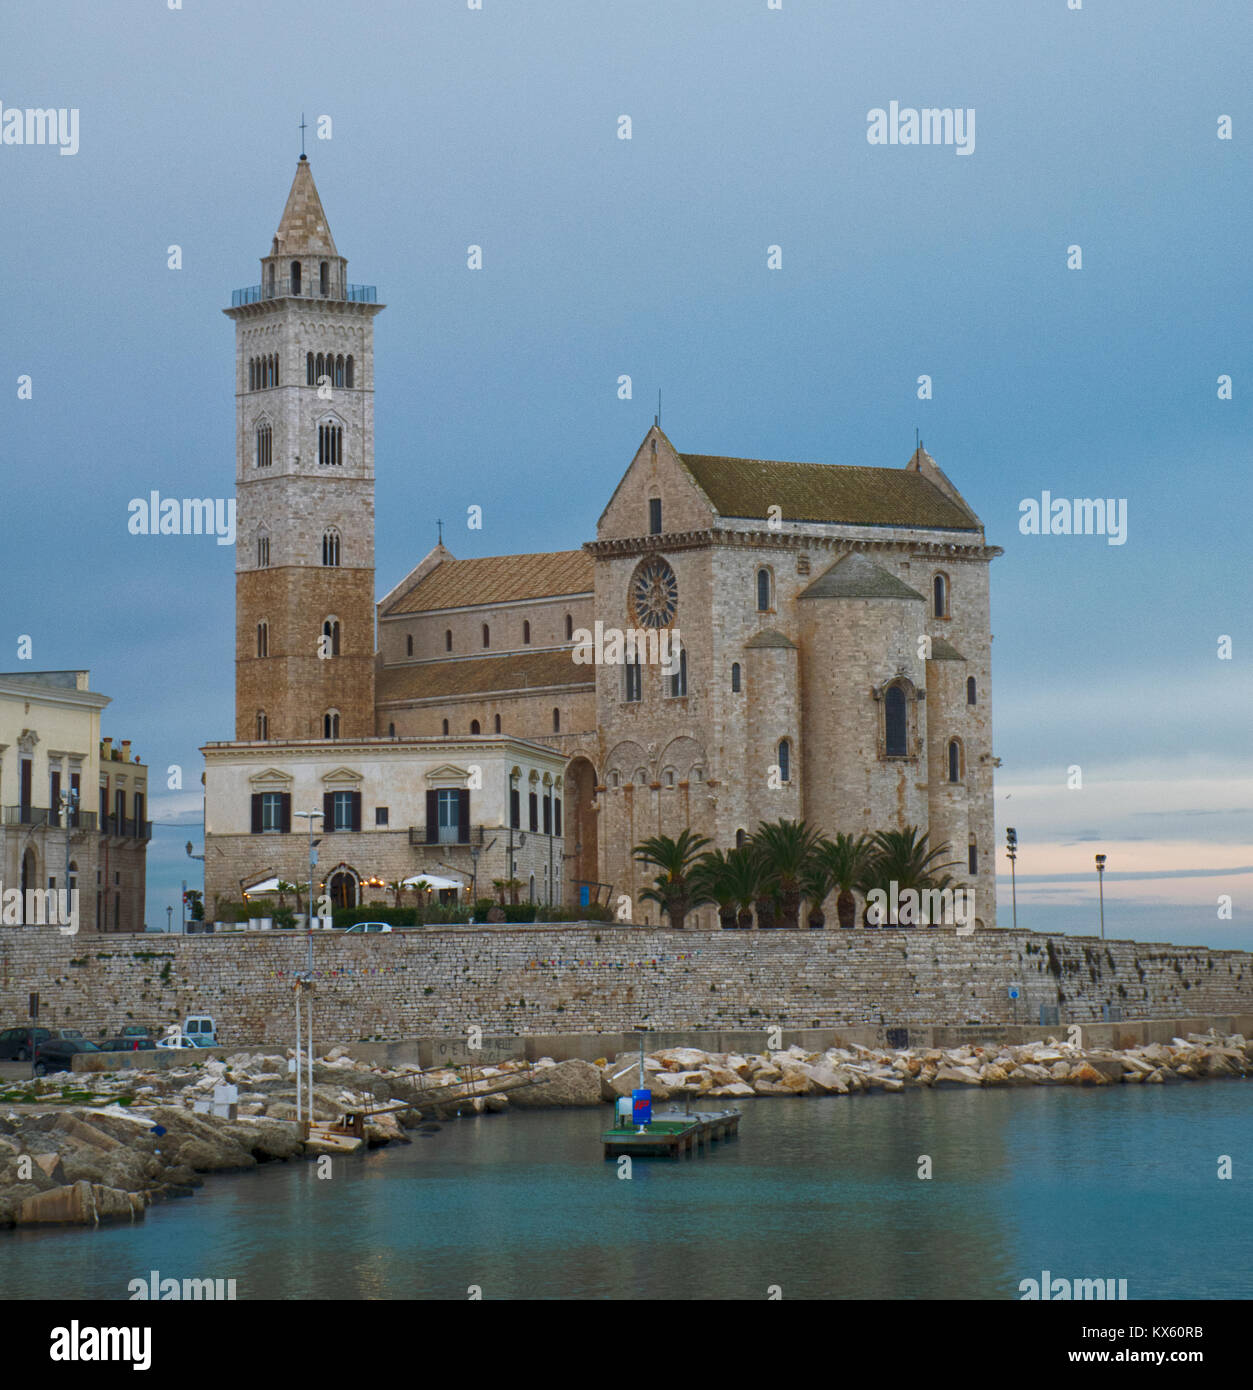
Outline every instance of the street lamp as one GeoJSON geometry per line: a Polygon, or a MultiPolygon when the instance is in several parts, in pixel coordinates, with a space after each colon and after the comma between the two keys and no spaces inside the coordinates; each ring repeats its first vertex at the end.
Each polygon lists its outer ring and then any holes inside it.
{"type": "Polygon", "coordinates": [[[1016,877],[1015,868],[1018,843],[1016,829],[1011,827],[1006,830],[1007,853],[1011,864],[1011,879],[1013,902],[1013,923],[1015,931],[1017,926],[1016,915],[1016,877]]]}
{"type": "Polygon", "coordinates": [[[1103,899],[1103,875],[1106,863],[1106,856],[1098,853],[1095,857],[1095,862],[1098,874],[1098,881],[1100,897],[1100,929],[1101,939],[1104,940],[1103,899]]]}
{"type": "Polygon", "coordinates": [[[75,788],[60,792],[59,800],[65,826],[65,883],[67,908],[71,905],[70,890],[71,834],[78,807],[79,794],[75,788]]]}

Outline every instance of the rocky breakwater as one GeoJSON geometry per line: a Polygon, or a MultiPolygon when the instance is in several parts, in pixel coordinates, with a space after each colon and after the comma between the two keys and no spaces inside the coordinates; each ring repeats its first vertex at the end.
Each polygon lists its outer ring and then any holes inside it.
{"type": "MultiPolygon", "coordinates": [[[[952,1048],[889,1050],[833,1047],[817,1054],[797,1047],[761,1054],[710,1053],[690,1048],[665,1049],[645,1056],[646,1084],[656,1100],[682,1096],[718,1099],[770,1096],[850,1095],[874,1091],[894,1092],[913,1087],[950,1088],[983,1086],[1161,1084],[1212,1078],[1238,1078],[1253,1075],[1253,1045],[1241,1035],[1189,1035],[1166,1044],[1149,1044],[1126,1049],[1089,1049],[1053,1038],[1017,1045],[982,1044],[952,1048]]],[[[638,1084],[638,1054],[623,1054],[614,1060],[599,1062],[606,1099],[629,1095],[638,1084]]]]}

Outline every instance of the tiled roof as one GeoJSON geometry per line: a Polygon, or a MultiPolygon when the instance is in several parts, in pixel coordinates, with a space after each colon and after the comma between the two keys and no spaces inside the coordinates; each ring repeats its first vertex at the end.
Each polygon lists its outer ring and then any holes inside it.
{"type": "Polygon", "coordinates": [[[963,661],[967,660],[948,640],[942,637],[932,639],[931,654],[931,660],[945,660],[963,661]]]}
{"type": "Polygon", "coordinates": [[[798,596],[802,599],[865,599],[903,599],[925,602],[922,595],[861,552],[851,552],[837,561],[798,596]]]}
{"type": "Polygon", "coordinates": [[[459,660],[451,660],[383,668],[376,674],[376,698],[379,703],[407,699],[450,698],[528,689],[557,688],[594,688],[595,668],[574,663],[571,648],[459,660]]]}
{"type": "Polygon", "coordinates": [[[685,454],[679,457],[721,516],[765,520],[772,505],[780,507],[783,521],[945,529],[978,530],[974,515],[940,491],[930,480],[913,470],[774,461],[685,454]]]}
{"type": "Polygon", "coordinates": [[[387,610],[386,616],[587,593],[593,590],[593,560],[582,550],[563,551],[443,561],[387,610]]]}
{"type": "Polygon", "coordinates": [[[794,643],[784,634],[774,629],[765,629],[757,634],[745,644],[745,649],[767,649],[771,648],[794,649],[794,643]]]}

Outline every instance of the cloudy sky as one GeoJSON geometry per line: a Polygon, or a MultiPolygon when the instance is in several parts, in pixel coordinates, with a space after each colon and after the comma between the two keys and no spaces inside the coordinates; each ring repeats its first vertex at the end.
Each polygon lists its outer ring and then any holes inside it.
{"type": "Polygon", "coordinates": [[[663,397],[663,426],[680,451],[891,466],[907,462],[916,430],[1005,550],[992,575],[998,824],[1020,834],[1019,923],[1052,930],[1096,930],[1095,851],[1107,853],[1107,934],[1253,948],[1249,522],[1249,89],[1234,7],[1216,0],[1111,0],[1070,11],[1065,0],[819,4],[798,0],[643,0],[607,7],[574,0],[255,3],[68,0],[8,17],[0,102],[79,110],[79,151],[0,144],[0,237],[7,269],[0,365],[5,421],[3,646],[31,634],[36,668],[90,667],[94,687],[113,697],[104,725],[162,771],[177,764],[188,792],[151,797],[160,828],[150,855],[148,922],[163,924],[199,830],[200,744],[233,734],[233,552],[204,538],[130,536],[131,497],[229,496],[233,486],[233,327],[221,314],[233,288],[254,283],[292,180],[304,112],[314,173],[351,281],[376,284],[387,309],[376,321],[378,592],[387,591],[434,542],[437,516],[457,556],[572,547],[585,540],[663,397]],[[891,104],[974,110],[974,148],[868,144],[868,112],[891,104]],[[1020,503],[1052,497],[1126,499],[1126,544],[1095,536],[1019,534],[1020,503]],[[484,530],[464,528],[469,505],[483,507],[484,530]],[[469,244],[483,246],[484,269],[466,270],[469,244]],[[16,378],[30,374],[33,399],[17,400],[16,378]]]}

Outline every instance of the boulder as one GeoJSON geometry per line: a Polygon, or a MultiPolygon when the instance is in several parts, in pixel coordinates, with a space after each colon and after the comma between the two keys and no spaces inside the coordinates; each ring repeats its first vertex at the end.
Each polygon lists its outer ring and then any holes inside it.
{"type": "Polygon", "coordinates": [[[938,1087],[965,1085],[973,1085],[978,1086],[982,1084],[981,1078],[972,1068],[965,1066],[940,1066],[937,1070],[932,1085],[938,1087]]]}
{"type": "Polygon", "coordinates": [[[736,1082],[711,1088],[707,1094],[713,1097],[740,1097],[751,1096],[755,1094],[753,1086],[745,1082],[737,1080],[736,1082]]]}
{"type": "MultiPolygon", "coordinates": [[[[1072,1083],[1088,1085],[1111,1085],[1111,1078],[1098,1066],[1091,1060],[1084,1060],[1077,1063],[1071,1070],[1067,1079],[1072,1083]]],[[[1121,1068],[1117,1079],[1121,1080],[1121,1068]]]]}
{"type": "Polygon", "coordinates": [[[798,1095],[804,1095],[817,1093],[819,1089],[811,1079],[808,1065],[802,1063],[797,1065],[785,1065],[782,1071],[781,1079],[778,1084],[786,1091],[798,1095]]]}
{"type": "Polygon", "coordinates": [[[578,1059],[572,1059],[545,1069],[541,1084],[509,1092],[511,1105],[517,1109],[597,1106],[602,1103],[601,1088],[601,1073],[592,1063],[578,1059]]]}
{"type": "Polygon", "coordinates": [[[850,1092],[848,1082],[837,1070],[823,1061],[810,1067],[810,1080],[820,1093],[846,1095],[850,1092]]]}

